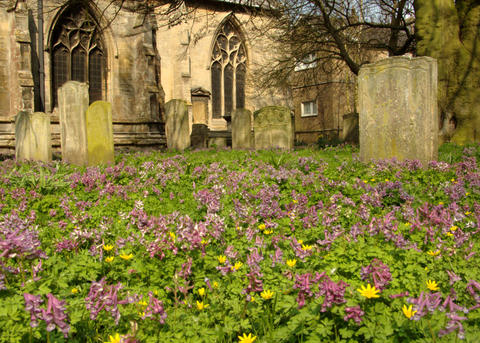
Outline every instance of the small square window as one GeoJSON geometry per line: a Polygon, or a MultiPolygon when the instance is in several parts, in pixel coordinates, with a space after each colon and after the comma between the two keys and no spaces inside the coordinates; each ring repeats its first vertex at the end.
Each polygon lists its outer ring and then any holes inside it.
{"type": "Polygon", "coordinates": [[[304,117],[315,116],[318,114],[316,101],[308,101],[306,102],[302,102],[301,107],[301,116],[304,117]]]}

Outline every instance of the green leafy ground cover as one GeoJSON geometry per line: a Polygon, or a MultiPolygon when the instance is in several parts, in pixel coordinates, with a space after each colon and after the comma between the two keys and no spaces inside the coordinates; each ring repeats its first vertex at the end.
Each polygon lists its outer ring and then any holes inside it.
{"type": "Polygon", "coordinates": [[[83,169],[56,162],[46,165],[6,160],[0,163],[0,342],[253,342],[294,342],[432,342],[477,341],[480,334],[480,292],[479,251],[480,193],[479,146],[459,147],[447,144],[441,148],[440,161],[421,169],[417,162],[379,161],[362,165],[350,147],[295,151],[291,153],[211,151],[119,155],[114,166],[83,169]]]}

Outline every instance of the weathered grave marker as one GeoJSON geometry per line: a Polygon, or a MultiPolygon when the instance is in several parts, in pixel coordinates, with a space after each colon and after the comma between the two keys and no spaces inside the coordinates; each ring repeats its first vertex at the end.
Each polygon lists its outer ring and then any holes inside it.
{"type": "Polygon", "coordinates": [[[86,113],[87,150],[88,154],[88,165],[94,165],[114,162],[114,146],[113,135],[112,112],[112,107],[110,103],[103,101],[96,101],[90,105],[86,113]]]}
{"type": "Polygon", "coordinates": [[[18,113],[15,119],[15,144],[16,160],[31,160],[47,162],[52,161],[51,138],[50,116],[42,112],[28,113],[23,111],[18,113]]]}
{"type": "Polygon", "coordinates": [[[435,59],[428,57],[411,58],[402,56],[389,58],[372,64],[364,65],[360,70],[358,79],[359,103],[359,125],[360,157],[362,161],[381,158],[418,159],[425,165],[429,161],[437,159],[438,153],[438,127],[437,90],[437,64],[435,59]]]}
{"type": "Polygon", "coordinates": [[[274,148],[289,149],[293,149],[294,133],[294,128],[293,119],[289,108],[278,106],[268,106],[259,110],[254,113],[254,125],[255,149],[259,150],[264,149],[270,149],[274,148]]]}
{"type": "Polygon", "coordinates": [[[182,151],[190,146],[189,119],[186,101],[175,99],[173,99],[165,104],[166,116],[166,126],[165,126],[167,141],[167,146],[168,148],[182,151]]]}
{"type": "Polygon", "coordinates": [[[235,109],[232,114],[232,125],[231,123],[232,131],[232,149],[249,149],[252,147],[251,140],[251,111],[244,109],[235,109]]]}

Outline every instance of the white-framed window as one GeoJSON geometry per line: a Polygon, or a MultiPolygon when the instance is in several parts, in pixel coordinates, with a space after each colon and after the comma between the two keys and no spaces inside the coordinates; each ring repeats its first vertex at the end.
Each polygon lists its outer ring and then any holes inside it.
{"type": "Polygon", "coordinates": [[[306,56],[302,60],[297,62],[294,69],[296,71],[300,71],[308,69],[315,68],[317,65],[316,57],[315,53],[311,53],[306,56]]]}
{"type": "Polygon", "coordinates": [[[317,104],[316,101],[305,101],[307,102],[302,102],[301,107],[301,117],[304,117],[317,116],[318,112],[317,108],[317,104]]]}

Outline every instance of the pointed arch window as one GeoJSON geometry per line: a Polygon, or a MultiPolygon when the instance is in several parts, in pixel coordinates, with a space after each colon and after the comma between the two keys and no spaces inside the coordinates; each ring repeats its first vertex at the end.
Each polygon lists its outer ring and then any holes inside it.
{"type": "Polygon", "coordinates": [[[72,6],[62,13],[53,30],[50,49],[51,53],[52,91],[52,102],[55,107],[58,103],[57,94],[58,89],[67,81],[72,80],[89,83],[89,97],[90,103],[104,98],[106,91],[106,53],[98,24],[88,10],[82,7],[76,6],[72,6]]]}
{"type": "Polygon", "coordinates": [[[213,118],[220,118],[226,115],[230,115],[233,109],[245,107],[245,92],[246,70],[246,52],[245,45],[238,30],[232,21],[228,20],[221,28],[215,38],[212,55],[211,65],[212,103],[212,114],[213,118]]]}

